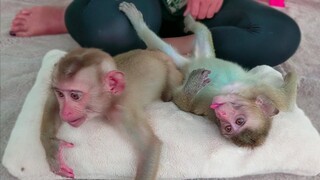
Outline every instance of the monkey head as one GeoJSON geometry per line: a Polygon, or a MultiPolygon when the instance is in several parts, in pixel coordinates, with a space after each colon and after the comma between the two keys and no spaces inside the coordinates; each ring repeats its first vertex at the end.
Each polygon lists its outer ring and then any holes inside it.
{"type": "Polygon", "coordinates": [[[265,140],[271,127],[271,121],[273,116],[279,113],[279,111],[269,99],[263,95],[260,95],[252,99],[246,98],[242,96],[235,94],[229,94],[223,95],[216,96],[213,100],[211,107],[214,111],[216,118],[216,122],[220,129],[221,134],[225,137],[232,140],[237,146],[253,147],[251,148],[261,145],[265,140]]]}
{"type": "Polygon", "coordinates": [[[124,74],[120,71],[116,70],[113,60],[109,55],[101,51],[89,49],[89,50],[82,49],[70,53],[59,61],[53,72],[52,83],[52,88],[55,94],[59,104],[59,114],[62,120],[74,127],[78,127],[89,118],[100,115],[104,116],[104,113],[109,107],[113,97],[121,94],[125,88],[125,83],[124,74]]]}

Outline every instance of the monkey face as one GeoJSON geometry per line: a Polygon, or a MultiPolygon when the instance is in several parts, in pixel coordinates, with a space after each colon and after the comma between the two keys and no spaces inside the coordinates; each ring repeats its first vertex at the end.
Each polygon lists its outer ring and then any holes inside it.
{"type": "MultiPolygon", "coordinates": [[[[74,78],[66,80],[55,81],[53,84],[53,89],[59,104],[59,114],[62,120],[68,123],[74,127],[78,127],[84,123],[88,116],[94,114],[94,111],[91,112],[88,107],[96,97],[95,98],[95,94],[99,94],[99,90],[92,85],[97,84],[94,77],[90,76],[90,68],[77,74],[74,78]]],[[[100,86],[95,86],[98,87],[100,86]]]]}
{"type": "Polygon", "coordinates": [[[230,94],[226,95],[216,96],[213,101],[212,105],[210,107],[215,110],[215,114],[218,120],[218,126],[219,124],[221,134],[226,137],[229,138],[236,136],[246,129],[259,129],[264,123],[264,119],[261,115],[262,113],[258,106],[253,102],[245,98],[235,94],[230,94]]]}
{"type": "Polygon", "coordinates": [[[77,90],[64,90],[56,88],[54,89],[59,105],[60,113],[59,113],[62,120],[65,121],[74,127],[79,127],[86,119],[86,115],[83,107],[86,100],[86,95],[84,92],[77,90]]]}
{"type": "Polygon", "coordinates": [[[243,114],[238,113],[237,109],[236,108],[240,105],[229,102],[225,102],[227,103],[222,103],[218,105],[215,105],[215,112],[216,116],[219,120],[220,126],[220,130],[223,135],[227,137],[234,134],[238,134],[238,133],[241,129],[241,127],[245,125],[247,120],[245,115],[243,114]]]}

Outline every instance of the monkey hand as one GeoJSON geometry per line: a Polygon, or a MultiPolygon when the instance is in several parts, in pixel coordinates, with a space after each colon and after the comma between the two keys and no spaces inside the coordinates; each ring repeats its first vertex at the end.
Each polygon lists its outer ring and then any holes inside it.
{"type": "Polygon", "coordinates": [[[124,12],[131,22],[134,27],[137,31],[137,33],[142,26],[143,28],[145,24],[142,13],[139,11],[133,3],[123,2],[119,4],[119,9],[124,12]]]}
{"type": "Polygon", "coordinates": [[[48,159],[51,171],[54,173],[63,177],[70,178],[74,178],[74,176],[73,169],[72,169],[65,164],[62,154],[62,151],[64,147],[71,148],[75,146],[73,144],[62,140],[56,139],[54,140],[56,145],[54,146],[58,147],[55,153],[55,155],[48,159]]]}
{"type": "Polygon", "coordinates": [[[190,74],[186,84],[185,83],[184,89],[188,95],[194,96],[202,89],[208,84],[212,81],[210,79],[208,76],[211,72],[210,70],[206,70],[206,69],[201,68],[199,69],[193,70],[190,74]]]}

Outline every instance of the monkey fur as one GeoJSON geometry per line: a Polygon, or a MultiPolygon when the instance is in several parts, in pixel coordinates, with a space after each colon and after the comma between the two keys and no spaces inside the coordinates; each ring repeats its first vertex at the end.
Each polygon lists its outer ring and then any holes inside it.
{"type": "Polygon", "coordinates": [[[155,179],[157,174],[158,167],[161,148],[161,142],[154,133],[147,121],[144,111],[145,106],[158,99],[168,101],[172,99],[173,89],[182,83],[182,75],[171,61],[170,57],[161,52],[145,50],[135,50],[122,54],[118,55],[113,58],[103,51],[96,49],[79,48],[68,53],[55,66],[52,75],[51,89],[46,103],[42,120],[41,133],[41,141],[46,153],[46,157],[50,167],[53,172],[64,177],[74,178],[73,169],[67,166],[63,160],[62,151],[65,147],[71,148],[76,145],[56,138],[57,131],[62,121],[65,121],[75,128],[79,126],[87,120],[95,117],[99,117],[116,123],[118,128],[126,135],[138,154],[138,162],[136,175],[135,179],[155,179]]]}
{"type": "Polygon", "coordinates": [[[271,127],[271,123],[272,117],[281,111],[288,111],[295,104],[297,85],[297,75],[293,72],[286,74],[282,87],[277,87],[262,80],[254,74],[235,63],[217,58],[215,54],[211,34],[207,27],[199,22],[196,22],[189,14],[185,18],[185,30],[193,32],[196,37],[194,51],[191,57],[182,56],[173,48],[168,44],[163,41],[153,32],[146,25],[141,14],[132,3],[124,2],[120,4],[119,8],[128,18],[139,36],[146,44],[148,48],[162,51],[171,57],[176,65],[183,73],[185,78],[183,85],[176,90],[173,100],[176,105],[182,110],[200,115],[206,116],[219,126],[221,134],[235,144],[239,146],[249,147],[253,148],[263,144],[271,127]]]}

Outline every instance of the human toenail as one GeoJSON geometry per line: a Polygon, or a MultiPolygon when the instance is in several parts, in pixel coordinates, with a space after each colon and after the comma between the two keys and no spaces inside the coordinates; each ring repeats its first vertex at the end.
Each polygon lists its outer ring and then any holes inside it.
{"type": "Polygon", "coordinates": [[[14,31],[10,31],[9,34],[12,36],[16,36],[16,33],[14,31]]]}

